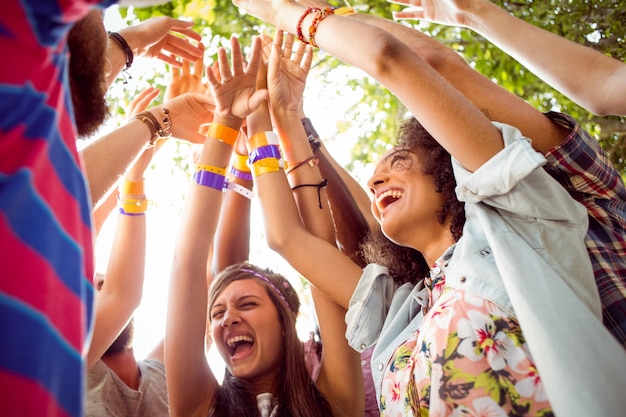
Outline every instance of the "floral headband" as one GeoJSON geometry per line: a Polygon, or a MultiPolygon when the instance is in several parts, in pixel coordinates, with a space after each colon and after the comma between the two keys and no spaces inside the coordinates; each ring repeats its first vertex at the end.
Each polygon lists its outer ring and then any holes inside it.
{"type": "MultiPolygon", "coordinates": [[[[262,274],[256,271],[242,267],[241,271],[252,275],[268,284],[280,297],[284,302],[290,311],[293,313],[293,309],[291,307],[289,303],[283,294],[274,284],[271,280],[262,274]]],[[[283,284],[288,289],[289,284],[286,280],[283,284]]]]}

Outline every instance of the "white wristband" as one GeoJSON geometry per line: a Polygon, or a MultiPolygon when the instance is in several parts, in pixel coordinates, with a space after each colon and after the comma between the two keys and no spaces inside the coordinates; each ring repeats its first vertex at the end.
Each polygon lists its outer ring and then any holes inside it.
{"type": "Polygon", "coordinates": [[[253,198],[254,194],[252,191],[245,187],[241,185],[234,182],[232,182],[226,181],[225,185],[223,190],[231,190],[236,192],[246,198],[251,199],[253,198]]]}

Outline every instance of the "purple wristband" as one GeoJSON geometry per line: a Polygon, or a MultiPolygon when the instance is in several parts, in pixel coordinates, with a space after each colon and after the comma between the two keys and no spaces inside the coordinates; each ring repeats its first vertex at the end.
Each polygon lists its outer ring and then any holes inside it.
{"type": "Polygon", "coordinates": [[[230,173],[235,177],[236,177],[243,180],[249,181],[253,181],[253,177],[251,173],[252,172],[245,172],[238,169],[234,167],[231,167],[230,173]]]}
{"type": "Polygon", "coordinates": [[[199,170],[195,172],[194,177],[196,184],[205,186],[221,191],[223,190],[225,181],[225,176],[212,172],[203,170],[199,170]]]}
{"type": "Polygon", "coordinates": [[[269,158],[274,158],[281,159],[282,157],[279,146],[277,145],[266,145],[255,149],[250,152],[248,161],[250,165],[262,159],[269,158]]]}
{"type": "Polygon", "coordinates": [[[145,212],[139,213],[133,213],[127,212],[121,207],[119,207],[119,213],[124,215],[131,216],[145,216],[145,212]]]}

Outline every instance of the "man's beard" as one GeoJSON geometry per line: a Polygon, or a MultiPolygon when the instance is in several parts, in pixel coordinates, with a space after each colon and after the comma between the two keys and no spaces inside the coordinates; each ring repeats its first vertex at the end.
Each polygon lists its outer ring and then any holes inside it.
{"type": "Polygon", "coordinates": [[[94,134],[108,117],[109,111],[105,97],[107,86],[106,87],[105,67],[107,47],[107,36],[102,21],[101,11],[94,10],[75,24],[68,34],[68,45],[70,53],[69,78],[74,112],[78,134],[80,138],[85,138],[94,134]]]}

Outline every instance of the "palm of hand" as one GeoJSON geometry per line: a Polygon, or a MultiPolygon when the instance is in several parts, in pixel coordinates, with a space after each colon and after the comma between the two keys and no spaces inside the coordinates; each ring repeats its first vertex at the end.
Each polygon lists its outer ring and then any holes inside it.
{"type": "Polygon", "coordinates": [[[255,77],[246,77],[250,80],[240,80],[240,85],[230,85],[230,83],[223,84],[213,89],[213,94],[216,104],[215,114],[224,117],[231,117],[244,118],[251,113],[251,107],[249,101],[256,90],[255,83],[255,77]]]}
{"type": "Polygon", "coordinates": [[[283,59],[282,67],[281,71],[271,77],[272,81],[268,84],[270,96],[273,105],[284,109],[296,111],[302,98],[305,86],[306,78],[306,73],[300,68],[298,64],[290,60],[283,59]]]}
{"type": "Polygon", "coordinates": [[[164,98],[166,101],[170,99],[178,96],[185,93],[190,92],[195,93],[206,94],[208,89],[206,85],[202,81],[200,78],[194,75],[189,75],[177,78],[173,78],[171,82],[167,86],[164,98]]]}

